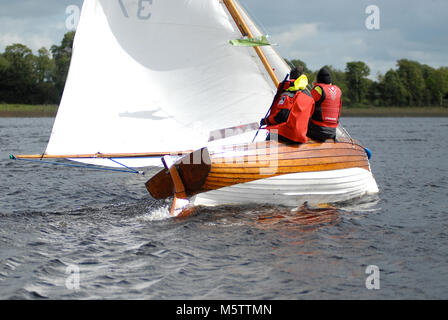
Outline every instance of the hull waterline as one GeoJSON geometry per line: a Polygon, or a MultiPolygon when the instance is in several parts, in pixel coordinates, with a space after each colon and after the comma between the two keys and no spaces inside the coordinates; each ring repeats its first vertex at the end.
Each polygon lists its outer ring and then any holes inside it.
{"type": "Polygon", "coordinates": [[[378,186],[371,172],[365,169],[359,168],[344,169],[318,172],[297,173],[282,175],[270,178],[257,180],[211,191],[199,194],[193,197],[191,201],[193,205],[212,206],[222,205],[253,204],[270,204],[297,207],[306,202],[311,205],[316,205],[326,203],[336,203],[364,196],[365,195],[378,193],[378,186]]]}

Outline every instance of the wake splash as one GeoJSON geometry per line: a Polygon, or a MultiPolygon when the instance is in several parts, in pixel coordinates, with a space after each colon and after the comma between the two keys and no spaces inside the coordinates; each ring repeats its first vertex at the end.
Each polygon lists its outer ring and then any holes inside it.
{"type": "Polygon", "coordinates": [[[166,203],[161,206],[156,207],[152,206],[150,206],[144,214],[145,215],[141,216],[139,220],[143,222],[148,222],[161,221],[169,219],[172,219],[173,217],[170,212],[170,208],[171,204],[170,203],[166,203]]]}

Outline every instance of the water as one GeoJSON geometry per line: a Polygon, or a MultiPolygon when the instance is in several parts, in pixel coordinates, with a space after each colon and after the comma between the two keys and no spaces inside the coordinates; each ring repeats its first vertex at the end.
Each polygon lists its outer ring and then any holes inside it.
{"type": "Polygon", "coordinates": [[[381,191],[378,197],[369,197],[343,204],[336,209],[294,209],[264,206],[201,208],[194,216],[184,220],[169,218],[169,202],[152,200],[144,188],[145,178],[129,174],[102,172],[8,160],[8,154],[41,153],[45,148],[52,125],[53,119],[0,119],[0,195],[0,299],[288,299],[448,299],[448,163],[446,159],[448,147],[448,118],[345,118],[344,124],[348,131],[373,151],[372,169],[381,191]],[[366,268],[370,265],[378,266],[380,274],[380,290],[366,289],[366,268]]]}

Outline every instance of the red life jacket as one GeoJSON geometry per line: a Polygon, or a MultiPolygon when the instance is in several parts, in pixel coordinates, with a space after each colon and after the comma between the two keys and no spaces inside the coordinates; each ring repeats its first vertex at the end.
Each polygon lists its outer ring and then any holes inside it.
{"type": "MultiPolygon", "coordinates": [[[[273,125],[280,124],[274,119],[280,110],[285,108],[284,106],[286,98],[289,97],[289,98],[293,98],[296,92],[291,92],[286,90],[295,84],[294,83],[295,79],[290,79],[289,81],[285,81],[279,84],[277,91],[281,92],[280,96],[279,96],[273,104],[268,117],[266,119],[266,123],[269,127],[269,125],[273,125]]],[[[286,104],[288,104],[287,101],[286,104]]]]}
{"type": "Polygon", "coordinates": [[[338,126],[342,105],[342,92],[339,87],[335,85],[331,85],[327,84],[317,83],[314,87],[318,86],[322,88],[322,94],[319,100],[315,101],[315,109],[313,114],[311,118],[311,122],[316,125],[326,127],[336,128],[338,126]]]}
{"type": "Polygon", "coordinates": [[[297,92],[287,92],[287,91],[282,93],[275,103],[271,109],[269,116],[266,118],[266,122],[268,126],[276,125],[280,123],[275,120],[275,118],[277,115],[282,109],[286,109],[290,110],[292,106],[292,100],[297,92]]]}
{"type": "Polygon", "coordinates": [[[299,91],[292,97],[287,94],[282,95],[277,104],[278,109],[287,109],[290,111],[286,122],[274,125],[268,125],[266,129],[273,133],[277,131],[276,133],[290,140],[301,143],[306,143],[308,140],[307,136],[308,124],[314,105],[314,99],[303,92],[299,91]]]}

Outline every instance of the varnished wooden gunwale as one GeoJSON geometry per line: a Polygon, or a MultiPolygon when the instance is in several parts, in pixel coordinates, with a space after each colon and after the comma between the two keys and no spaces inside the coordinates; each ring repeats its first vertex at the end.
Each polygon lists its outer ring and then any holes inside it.
{"type": "Polygon", "coordinates": [[[304,152],[308,151],[315,152],[322,150],[332,150],[341,149],[358,150],[361,152],[365,152],[363,147],[359,145],[345,142],[329,143],[311,143],[299,145],[297,144],[293,144],[289,145],[280,143],[258,142],[260,143],[237,146],[230,148],[226,147],[210,150],[210,155],[213,161],[224,158],[229,158],[228,153],[234,153],[233,158],[237,158],[241,156],[266,155],[285,154],[295,152],[304,152]]]}
{"type": "Polygon", "coordinates": [[[262,166],[265,162],[271,163],[275,161],[292,161],[304,159],[322,159],[335,157],[358,156],[364,157],[366,154],[364,150],[355,150],[344,148],[340,149],[336,148],[334,149],[310,150],[297,151],[285,153],[261,155],[253,155],[237,157],[213,158],[212,162],[213,168],[228,167],[255,167],[262,166]]]}
{"type": "Polygon", "coordinates": [[[209,175],[212,174],[223,173],[221,174],[230,173],[238,174],[243,173],[251,173],[258,172],[262,169],[275,166],[280,170],[288,169],[288,171],[293,170],[298,170],[299,173],[302,166],[322,166],[335,163],[361,162],[365,161],[365,156],[359,155],[348,155],[350,156],[321,157],[300,159],[280,160],[276,161],[250,162],[234,164],[219,164],[219,166],[212,165],[209,175]]]}
{"type": "Polygon", "coordinates": [[[354,168],[359,167],[368,168],[368,163],[364,160],[359,161],[352,161],[329,163],[325,164],[311,165],[294,166],[276,167],[268,168],[270,167],[260,168],[261,169],[265,169],[265,173],[260,171],[255,168],[251,168],[252,170],[245,171],[245,168],[242,168],[241,171],[228,172],[210,172],[207,177],[206,182],[213,177],[238,179],[240,178],[244,178],[261,179],[269,177],[292,173],[309,172],[316,172],[334,170],[339,169],[343,169],[354,168]]]}

